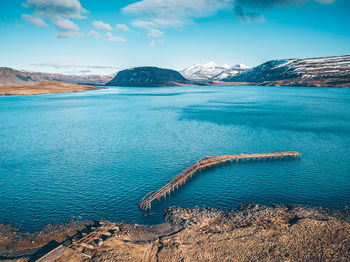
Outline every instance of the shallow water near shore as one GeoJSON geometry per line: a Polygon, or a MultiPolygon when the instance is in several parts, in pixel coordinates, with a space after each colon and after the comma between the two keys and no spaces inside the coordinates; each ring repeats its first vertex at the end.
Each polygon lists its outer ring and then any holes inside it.
{"type": "Polygon", "coordinates": [[[112,87],[108,89],[79,93],[0,97],[0,222],[15,222],[30,231],[39,230],[44,224],[61,220],[68,217],[78,219],[102,219],[150,224],[163,222],[163,209],[169,206],[231,208],[243,203],[255,201],[260,204],[296,204],[336,208],[346,208],[350,206],[350,89],[326,88],[231,86],[210,86],[205,87],[127,88],[112,87]],[[159,188],[176,175],[206,155],[214,155],[292,151],[302,152],[301,160],[254,162],[241,163],[210,169],[196,176],[180,189],[169,197],[152,206],[153,215],[145,216],[138,208],[138,203],[146,193],[159,188]]]}

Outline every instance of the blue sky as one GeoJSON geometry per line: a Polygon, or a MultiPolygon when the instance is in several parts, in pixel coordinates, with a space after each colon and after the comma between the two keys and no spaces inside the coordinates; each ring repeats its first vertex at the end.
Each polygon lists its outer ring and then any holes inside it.
{"type": "Polygon", "coordinates": [[[112,73],[122,68],[133,66],[150,65],[177,69],[181,69],[194,63],[204,63],[209,61],[233,65],[239,63],[255,66],[268,60],[282,58],[299,58],[350,54],[350,1],[346,0],[144,0],[140,1],[129,0],[2,0],[0,11],[0,66],[6,66],[24,70],[65,73],[95,73],[99,74],[112,73]]]}

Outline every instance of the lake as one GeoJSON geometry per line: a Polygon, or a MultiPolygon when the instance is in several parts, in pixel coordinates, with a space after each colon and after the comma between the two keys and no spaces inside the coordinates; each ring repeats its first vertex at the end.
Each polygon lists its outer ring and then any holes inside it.
{"type": "Polygon", "coordinates": [[[163,222],[163,210],[171,205],[186,207],[212,207],[224,209],[237,208],[239,204],[253,201],[260,204],[298,204],[331,208],[346,208],[350,206],[350,89],[331,88],[229,86],[196,87],[130,88],[113,87],[101,90],[78,93],[0,97],[0,222],[15,222],[30,231],[38,230],[46,223],[56,222],[66,218],[83,219],[105,219],[150,224],[163,222]],[[281,151],[297,151],[303,154],[300,160],[238,163],[210,169],[196,176],[179,190],[166,199],[152,205],[153,214],[147,217],[138,208],[138,203],[145,194],[162,186],[173,177],[207,155],[276,152],[281,151]]]}

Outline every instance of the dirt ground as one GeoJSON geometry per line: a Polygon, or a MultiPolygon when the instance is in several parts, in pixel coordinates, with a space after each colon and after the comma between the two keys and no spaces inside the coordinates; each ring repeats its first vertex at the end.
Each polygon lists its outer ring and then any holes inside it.
{"type": "Polygon", "coordinates": [[[42,94],[57,93],[80,92],[91,90],[96,90],[101,88],[93,86],[85,85],[70,84],[56,81],[45,81],[36,84],[20,85],[0,85],[0,96],[11,95],[31,95],[42,94]]]}
{"type": "Polygon", "coordinates": [[[68,250],[51,261],[160,261],[350,261],[350,210],[333,210],[296,206],[261,206],[253,204],[243,205],[237,210],[226,211],[213,209],[205,209],[172,207],[167,210],[165,216],[165,223],[153,226],[125,224],[122,234],[113,234],[89,250],[90,258],[75,250],[68,250]]]}
{"type": "Polygon", "coordinates": [[[11,224],[0,224],[0,261],[4,260],[7,258],[18,258],[11,261],[27,261],[31,256],[47,245],[50,250],[50,244],[60,243],[74,236],[79,232],[95,223],[92,221],[79,221],[69,220],[56,224],[47,224],[41,231],[32,233],[22,232],[18,228],[11,224]]]}
{"type": "Polygon", "coordinates": [[[134,240],[134,234],[130,233],[128,238],[122,239],[112,238],[106,241],[93,257],[93,261],[350,261],[350,236],[349,211],[345,215],[338,213],[330,214],[320,209],[304,208],[298,207],[290,209],[286,207],[264,207],[254,205],[245,207],[239,211],[225,212],[217,210],[206,210],[173,208],[168,211],[166,219],[170,224],[184,227],[179,232],[166,236],[161,236],[152,241],[138,242],[134,240]]]}

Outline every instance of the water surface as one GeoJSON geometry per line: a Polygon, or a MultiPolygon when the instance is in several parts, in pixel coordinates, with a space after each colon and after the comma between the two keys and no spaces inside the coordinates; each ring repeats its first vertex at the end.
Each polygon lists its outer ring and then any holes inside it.
{"type": "Polygon", "coordinates": [[[235,208],[241,203],[254,201],[263,204],[300,204],[333,208],[350,207],[350,90],[333,88],[228,86],[205,87],[135,88],[112,87],[108,89],[79,93],[0,97],[0,222],[15,222],[29,230],[37,230],[45,224],[66,218],[123,220],[141,223],[157,223],[163,220],[163,209],[169,206],[235,208]],[[176,175],[206,155],[274,152],[294,150],[303,154],[301,160],[241,163],[209,170],[197,176],[169,198],[153,206],[154,215],[145,217],[138,209],[138,203],[147,192],[159,188],[176,175]]]}

